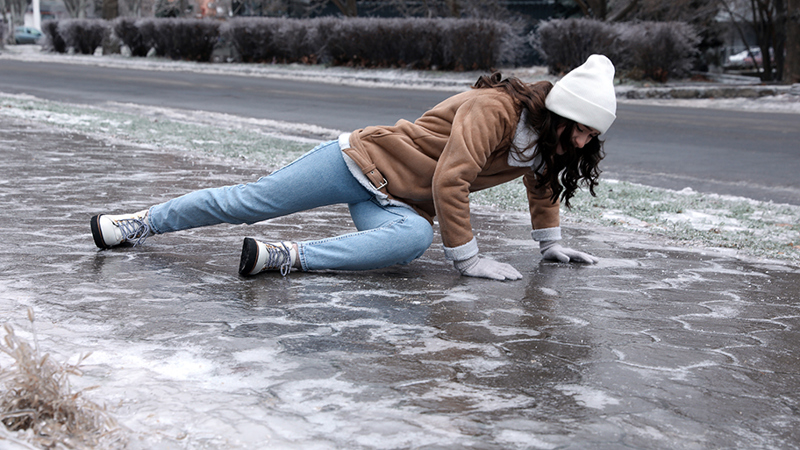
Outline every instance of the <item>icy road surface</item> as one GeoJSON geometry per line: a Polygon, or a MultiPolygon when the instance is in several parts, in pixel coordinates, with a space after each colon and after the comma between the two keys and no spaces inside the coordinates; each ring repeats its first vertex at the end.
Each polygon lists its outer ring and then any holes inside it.
{"type": "Polygon", "coordinates": [[[571,266],[540,261],[525,215],[476,207],[473,223],[484,254],[514,264],[525,276],[522,281],[505,283],[460,277],[443,256],[438,242],[419,260],[407,266],[362,273],[293,273],[285,280],[275,273],[246,279],[236,274],[242,237],[305,239],[341,233],[352,229],[345,208],[326,208],[254,226],[218,226],[150,238],[144,247],[97,251],[89,231],[89,216],[102,212],[132,212],[194,189],[255,180],[266,171],[259,164],[107,142],[3,117],[0,121],[0,231],[0,314],[24,335],[28,305],[36,311],[40,346],[60,361],[91,351],[83,377],[72,379],[76,389],[98,386],[84,395],[107,407],[130,431],[131,449],[223,449],[578,448],[795,448],[800,441],[799,270],[792,265],[752,262],[684,247],[669,247],[654,237],[586,225],[565,228],[570,245],[602,258],[596,266],[571,266]]]}

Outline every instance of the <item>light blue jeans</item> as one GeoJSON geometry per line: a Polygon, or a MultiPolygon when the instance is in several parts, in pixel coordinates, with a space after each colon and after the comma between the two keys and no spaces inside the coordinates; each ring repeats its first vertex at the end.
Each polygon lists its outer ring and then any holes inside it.
{"type": "MultiPolygon", "coordinates": [[[[348,204],[350,213],[358,232],[318,240],[297,242],[302,270],[340,269],[345,270],[367,270],[398,264],[406,264],[421,256],[432,243],[433,231],[428,221],[410,208],[399,206],[383,206],[351,173],[346,165],[337,141],[331,141],[317,147],[288,165],[252,183],[196,191],[152,207],[149,216],[151,228],[157,234],[223,223],[250,224],[331,204],[348,204]]],[[[291,240],[285,237],[273,240],[291,240]]]]}

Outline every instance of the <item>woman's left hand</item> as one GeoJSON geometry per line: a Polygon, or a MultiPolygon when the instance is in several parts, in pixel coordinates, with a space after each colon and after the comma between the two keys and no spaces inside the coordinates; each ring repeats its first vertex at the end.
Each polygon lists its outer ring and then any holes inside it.
{"type": "Polygon", "coordinates": [[[588,254],[566,247],[564,247],[557,243],[559,241],[540,241],[540,251],[542,254],[544,259],[558,261],[563,263],[574,262],[578,262],[592,264],[597,263],[599,259],[588,254]]]}

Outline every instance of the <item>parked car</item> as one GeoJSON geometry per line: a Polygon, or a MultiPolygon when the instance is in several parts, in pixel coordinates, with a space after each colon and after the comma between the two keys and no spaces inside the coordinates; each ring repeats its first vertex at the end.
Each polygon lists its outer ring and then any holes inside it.
{"type": "Polygon", "coordinates": [[[43,36],[42,32],[32,27],[20,26],[15,28],[15,32],[14,36],[16,44],[36,44],[40,41],[43,36]]]}
{"type": "MultiPolygon", "coordinates": [[[[726,62],[725,67],[732,68],[742,68],[746,69],[754,67],[753,58],[755,58],[755,62],[760,69],[762,66],[763,58],[761,49],[758,47],[751,47],[749,51],[747,50],[731,55],[726,62]]],[[[770,56],[772,56],[772,49],[770,49],[770,56]]]]}

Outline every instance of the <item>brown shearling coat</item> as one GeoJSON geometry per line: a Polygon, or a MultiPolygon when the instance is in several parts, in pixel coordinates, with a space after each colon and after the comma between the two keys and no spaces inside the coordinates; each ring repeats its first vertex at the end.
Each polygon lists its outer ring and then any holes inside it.
{"type": "Polygon", "coordinates": [[[550,188],[536,189],[536,175],[530,167],[516,167],[508,164],[508,157],[523,107],[506,92],[498,89],[474,89],[450,97],[427,112],[413,123],[402,119],[393,126],[374,126],[357,130],[350,135],[350,148],[343,151],[359,165],[365,174],[376,168],[388,182],[385,191],[390,197],[406,203],[431,222],[437,215],[444,247],[456,248],[473,240],[470,218],[469,193],[498,185],[522,176],[527,192],[533,229],[559,227],[559,202],[550,202],[550,188]]]}

